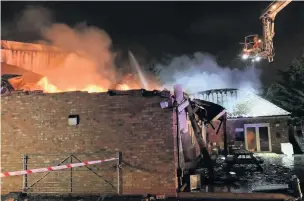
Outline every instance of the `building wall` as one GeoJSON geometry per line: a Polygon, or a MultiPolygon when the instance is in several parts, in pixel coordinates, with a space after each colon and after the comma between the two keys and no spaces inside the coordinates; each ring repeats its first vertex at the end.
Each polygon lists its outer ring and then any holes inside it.
{"type": "Polygon", "coordinates": [[[27,69],[36,73],[40,73],[44,70],[48,68],[55,67],[64,60],[66,55],[64,52],[57,48],[50,46],[35,44],[1,40],[1,61],[8,64],[13,65],[27,69]]]}
{"type": "MultiPolygon", "coordinates": [[[[285,143],[289,142],[288,125],[288,117],[257,117],[253,118],[249,118],[229,119],[227,121],[227,137],[228,141],[234,141],[235,139],[235,132],[236,128],[243,128],[244,130],[244,125],[247,124],[252,124],[269,123],[271,140],[272,152],[277,153],[281,153],[281,144],[279,143],[285,143]]],[[[223,142],[223,132],[222,128],[217,136],[215,133],[219,124],[219,122],[215,122],[214,124],[216,128],[216,130],[214,130],[209,126],[208,130],[209,134],[209,139],[211,142],[215,142],[219,143],[223,142]]]]}
{"type": "MultiPolygon", "coordinates": [[[[41,160],[46,161],[51,159],[45,154],[90,153],[105,150],[111,152],[122,151],[123,169],[123,194],[160,193],[175,193],[177,185],[176,174],[176,146],[175,142],[176,130],[175,115],[171,109],[161,109],[159,103],[164,99],[158,96],[150,97],[142,97],[137,94],[121,96],[110,96],[106,93],[92,93],[76,92],[49,94],[27,94],[14,92],[11,96],[2,97],[1,104],[1,124],[2,128],[1,135],[1,172],[22,170],[21,155],[26,154],[38,154],[42,156],[41,160]],[[78,126],[68,126],[68,118],[70,114],[79,115],[80,121],[78,126]]],[[[22,186],[22,176],[2,178],[2,194],[19,191],[22,186]]],[[[113,170],[108,168],[104,174],[113,174],[113,170]]],[[[91,189],[90,182],[82,188],[91,189]]],[[[82,160],[91,160],[89,157],[82,160]]]]}

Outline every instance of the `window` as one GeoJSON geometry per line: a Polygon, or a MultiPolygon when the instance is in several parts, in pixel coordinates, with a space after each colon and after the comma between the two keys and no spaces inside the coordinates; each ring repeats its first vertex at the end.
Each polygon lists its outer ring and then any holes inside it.
{"type": "Polygon", "coordinates": [[[68,123],[70,126],[74,126],[79,125],[80,119],[79,115],[69,115],[68,118],[68,123]]]}
{"type": "Polygon", "coordinates": [[[244,129],[242,128],[236,128],[235,131],[235,141],[239,141],[244,142],[245,141],[244,134],[244,129]]]}
{"type": "Polygon", "coordinates": [[[259,124],[246,124],[244,125],[245,141],[245,145],[247,150],[255,152],[271,152],[271,144],[270,131],[269,124],[267,123],[263,123],[259,124]]]}

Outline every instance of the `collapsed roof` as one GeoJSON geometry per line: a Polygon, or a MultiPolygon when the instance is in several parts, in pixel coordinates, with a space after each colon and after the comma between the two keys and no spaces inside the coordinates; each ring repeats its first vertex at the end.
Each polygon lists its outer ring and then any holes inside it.
{"type": "Polygon", "coordinates": [[[191,98],[196,98],[216,103],[226,108],[228,118],[251,117],[260,117],[281,116],[287,116],[291,114],[287,111],[266,100],[259,96],[249,91],[240,90],[236,89],[216,89],[214,90],[210,90],[196,93],[191,95],[191,98]]]}
{"type": "Polygon", "coordinates": [[[21,68],[17,66],[11,65],[1,62],[1,76],[8,75],[22,75],[19,77],[20,76],[13,78],[9,79],[9,83],[12,85],[15,90],[29,89],[33,89],[37,84],[43,77],[42,75],[27,70],[23,68],[21,68]]]}
{"type": "Polygon", "coordinates": [[[291,113],[283,109],[255,94],[251,92],[248,92],[240,91],[242,95],[240,97],[237,101],[232,111],[229,111],[228,116],[232,118],[235,117],[258,117],[277,116],[286,116],[291,114],[291,113]]]}

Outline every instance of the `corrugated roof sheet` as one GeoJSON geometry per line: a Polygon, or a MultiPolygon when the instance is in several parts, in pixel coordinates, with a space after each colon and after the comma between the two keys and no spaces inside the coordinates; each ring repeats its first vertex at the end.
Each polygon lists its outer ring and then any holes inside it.
{"type": "Polygon", "coordinates": [[[1,40],[1,49],[10,50],[30,51],[34,51],[43,52],[41,51],[48,52],[62,52],[64,51],[59,48],[54,46],[46,45],[31,43],[26,43],[14,41],[1,40]]]}

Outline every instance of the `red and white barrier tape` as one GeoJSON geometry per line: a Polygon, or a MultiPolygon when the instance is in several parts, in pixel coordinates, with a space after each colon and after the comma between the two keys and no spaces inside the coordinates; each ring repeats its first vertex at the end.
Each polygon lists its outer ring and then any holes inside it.
{"type": "Polygon", "coordinates": [[[4,177],[13,176],[30,174],[35,173],[48,172],[53,171],[66,169],[75,167],[79,167],[83,166],[96,164],[111,161],[119,159],[117,158],[112,158],[108,159],[92,161],[88,161],[80,163],[76,163],[64,165],[56,166],[51,167],[34,169],[28,170],[16,171],[12,172],[8,172],[0,173],[0,177],[4,177]]]}

